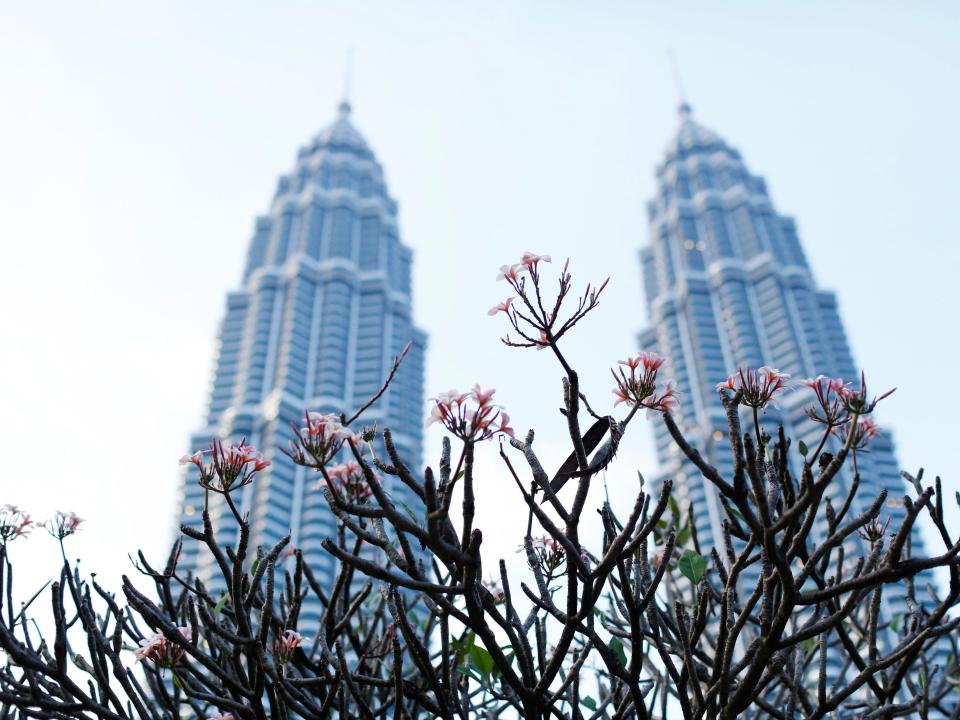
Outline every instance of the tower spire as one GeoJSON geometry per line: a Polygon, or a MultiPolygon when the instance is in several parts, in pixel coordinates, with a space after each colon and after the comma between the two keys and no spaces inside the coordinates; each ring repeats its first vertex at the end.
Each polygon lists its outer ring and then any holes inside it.
{"type": "Polygon", "coordinates": [[[346,115],[350,113],[351,109],[351,105],[349,100],[351,85],[353,66],[353,55],[354,51],[351,46],[346,52],[344,68],[344,75],[342,99],[339,108],[341,114],[346,115]]]}
{"type": "Polygon", "coordinates": [[[679,100],[678,111],[684,117],[691,115],[691,108],[687,100],[676,55],[673,49],[669,48],[667,52],[671,67],[675,88],[679,100]]]}

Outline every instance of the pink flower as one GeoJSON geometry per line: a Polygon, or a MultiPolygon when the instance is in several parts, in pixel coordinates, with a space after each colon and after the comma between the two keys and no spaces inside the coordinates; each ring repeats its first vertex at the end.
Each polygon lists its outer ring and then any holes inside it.
{"type": "MultiPolygon", "coordinates": [[[[854,431],[854,435],[851,447],[854,450],[864,450],[872,439],[878,436],[881,431],[878,425],[870,417],[859,417],[854,431]]],[[[837,427],[833,429],[834,434],[842,444],[846,442],[849,429],[849,423],[837,427]]]]}
{"type": "Polygon", "coordinates": [[[499,422],[500,424],[497,432],[507,435],[513,439],[515,436],[515,430],[509,426],[509,417],[506,412],[501,411],[499,415],[499,422]]]}
{"type": "Polygon", "coordinates": [[[656,387],[659,370],[667,360],[654,352],[643,352],[639,355],[619,362],[619,372],[611,370],[616,386],[612,391],[616,398],[615,406],[621,403],[663,412],[670,412],[677,404],[676,393],[668,383],[667,390],[658,398],[656,394],[656,387]],[[629,367],[629,376],[623,369],[629,367]]]}
{"type": "Polygon", "coordinates": [[[320,480],[314,485],[314,489],[322,489],[328,486],[334,493],[343,494],[351,502],[361,502],[372,496],[372,491],[367,482],[360,464],[352,460],[345,463],[326,467],[324,470],[326,477],[320,480]]]}
{"type": "Polygon", "coordinates": [[[860,386],[860,390],[854,391],[851,387],[847,386],[838,391],[846,409],[851,413],[855,413],[859,415],[865,415],[871,413],[879,402],[892,394],[898,388],[894,388],[884,393],[880,397],[875,397],[868,401],[867,398],[868,394],[865,379],[865,375],[861,371],[860,386]]]}
{"type": "Polygon", "coordinates": [[[738,375],[731,375],[723,382],[716,384],[716,390],[719,391],[724,389],[734,391],[737,389],[737,385],[738,375]]]}
{"type": "Polygon", "coordinates": [[[532,544],[535,550],[544,550],[556,553],[563,553],[564,549],[560,542],[551,536],[544,535],[532,538],[532,544]]]}
{"type": "Polygon", "coordinates": [[[505,594],[499,582],[495,580],[482,580],[482,586],[493,596],[494,602],[498,604],[505,602],[505,594]]]}
{"type": "Polygon", "coordinates": [[[668,382],[665,391],[658,397],[654,397],[648,409],[649,412],[658,411],[664,414],[672,415],[679,406],[679,399],[675,388],[672,383],[668,382]]]}
{"type": "Polygon", "coordinates": [[[492,308],[488,311],[488,315],[493,316],[500,312],[509,313],[514,297],[510,297],[505,300],[492,308]]]}
{"type": "Polygon", "coordinates": [[[787,388],[790,375],[768,366],[763,366],[756,370],[746,369],[740,369],[737,374],[732,375],[724,382],[717,385],[717,390],[742,391],[741,403],[747,406],[759,409],[764,407],[771,401],[775,394],[787,388]]]}
{"type": "Polygon", "coordinates": [[[497,281],[506,280],[509,282],[514,283],[518,282],[520,274],[527,268],[522,264],[516,264],[514,265],[505,265],[501,266],[499,274],[497,276],[497,281]]]}
{"type": "Polygon", "coordinates": [[[521,260],[521,265],[526,268],[535,268],[540,261],[547,262],[547,263],[551,262],[551,257],[548,255],[540,255],[527,251],[523,253],[521,260]]]}
{"type": "Polygon", "coordinates": [[[204,453],[203,451],[199,451],[191,455],[185,455],[180,458],[179,463],[181,465],[193,464],[202,469],[202,457],[204,453]]]}
{"type": "Polygon", "coordinates": [[[323,414],[315,412],[309,412],[305,415],[307,423],[306,427],[302,428],[301,432],[312,437],[324,440],[345,440],[352,436],[352,432],[341,424],[340,419],[334,414],[323,414]]]}
{"type": "MultiPolygon", "coordinates": [[[[149,659],[161,667],[168,668],[173,667],[185,652],[184,648],[172,642],[159,632],[149,637],[142,639],[134,653],[137,660],[141,661],[149,659]]],[[[179,632],[189,643],[192,639],[190,628],[186,627],[179,627],[179,632]]]]}
{"type": "Polygon", "coordinates": [[[494,389],[484,390],[476,384],[470,393],[462,393],[452,390],[431,398],[430,414],[426,422],[427,427],[437,421],[456,436],[464,440],[481,441],[500,433],[511,435],[513,431],[507,424],[508,416],[503,412],[501,407],[492,403],[494,389]]]}
{"type": "Polygon", "coordinates": [[[565,550],[562,544],[551,536],[543,535],[544,536],[534,537],[530,539],[531,544],[535,561],[543,572],[550,576],[564,564],[566,560],[566,555],[565,550]]]}
{"type": "Polygon", "coordinates": [[[617,363],[629,367],[633,372],[642,366],[645,371],[657,371],[662,366],[666,359],[653,352],[643,352],[639,355],[617,363]]]}
{"type": "Polygon", "coordinates": [[[436,422],[440,422],[444,424],[452,417],[460,413],[460,408],[471,395],[470,393],[459,393],[456,389],[452,389],[444,393],[440,393],[436,396],[430,399],[434,404],[431,408],[430,415],[426,423],[427,427],[436,422]]]}
{"type": "MultiPolygon", "coordinates": [[[[305,426],[298,428],[294,424],[293,428],[297,439],[290,442],[290,449],[282,451],[297,464],[318,469],[329,463],[347,442],[358,437],[348,428],[342,424],[339,417],[333,414],[323,414],[315,412],[305,412],[305,426]]],[[[361,449],[362,444],[355,442],[361,449]]]]}
{"type": "Polygon", "coordinates": [[[799,380],[799,384],[810,388],[816,391],[818,389],[824,389],[828,392],[839,393],[843,393],[846,388],[846,383],[840,378],[829,378],[821,373],[816,378],[799,380]]]}
{"type": "Polygon", "coordinates": [[[459,393],[456,389],[452,389],[444,393],[440,393],[434,398],[438,403],[445,404],[452,404],[461,405],[470,397],[470,393],[459,393]]]}
{"type": "Polygon", "coordinates": [[[302,636],[294,630],[287,629],[275,640],[273,650],[275,657],[280,664],[286,663],[291,653],[302,644],[303,640],[302,636]]]}
{"type": "Polygon", "coordinates": [[[0,508],[0,541],[5,542],[28,535],[32,526],[35,524],[31,519],[29,514],[20,510],[17,506],[7,504],[0,508]]]}
{"type": "Polygon", "coordinates": [[[238,445],[226,445],[220,440],[215,438],[207,450],[184,456],[179,461],[181,465],[194,464],[200,471],[200,485],[209,490],[220,493],[227,493],[252,482],[256,473],[270,466],[271,462],[252,446],[246,444],[246,438],[241,439],[238,445]],[[204,464],[202,457],[209,453],[212,457],[211,463],[204,464]]]}
{"type": "Polygon", "coordinates": [[[74,534],[84,520],[72,512],[67,512],[57,511],[54,517],[43,524],[54,538],[61,540],[70,535],[74,534]]]}
{"type": "Polygon", "coordinates": [[[229,712],[223,713],[216,711],[209,716],[208,720],[235,720],[234,715],[229,712]]]}
{"type": "Polygon", "coordinates": [[[253,471],[259,471],[269,467],[271,463],[261,453],[251,446],[241,447],[239,455],[241,459],[247,463],[253,463],[253,471]]]}
{"type": "Polygon", "coordinates": [[[800,384],[813,390],[820,408],[811,407],[805,409],[805,414],[813,421],[827,425],[831,428],[837,427],[846,422],[849,416],[843,401],[843,395],[847,387],[841,378],[829,378],[819,374],[816,378],[800,380],[800,384]]]}
{"type": "Polygon", "coordinates": [[[479,384],[475,384],[472,391],[473,399],[482,407],[489,405],[492,398],[495,393],[495,389],[482,390],[479,384]]]}

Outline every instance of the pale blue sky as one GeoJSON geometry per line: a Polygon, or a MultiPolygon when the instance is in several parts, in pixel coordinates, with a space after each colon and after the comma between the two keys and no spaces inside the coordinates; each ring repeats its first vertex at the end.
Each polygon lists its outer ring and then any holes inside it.
{"type": "MultiPolygon", "coordinates": [[[[960,7],[952,2],[502,3],[4,2],[0,3],[0,394],[1,502],[15,502],[43,516],[57,508],[75,510],[90,521],[74,545],[88,567],[113,576],[126,568],[126,553],[139,545],[160,553],[170,542],[178,459],[202,413],[225,291],[237,286],[254,216],[266,210],[278,175],[291,166],[297,147],[335,116],[347,47],[355,47],[354,117],[383,164],[400,212],[403,239],[415,249],[416,316],[430,334],[428,390],[492,384],[519,428],[538,427],[548,460],[562,454],[558,372],[542,354],[509,351],[496,343],[503,324],[484,313],[506,293],[493,281],[497,267],[528,249],[571,258],[576,280],[612,278],[605,302],[569,347],[593,397],[607,401],[610,365],[634,350],[634,335],[645,323],[636,253],[647,237],[643,206],[653,189],[653,168],[675,126],[677,99],[666,57],[674,47],[696,117],[741,150],[751,170],[766,176],[777,208],[796,217],[810,262],[821,285],[836,290],[856,357],[878,390],[899,386],[878,417],[895,431],[902,465],[943,475],[948,487],[957,488],[957,324],[960,253],[954,221],[960,153],[957,129],[960,7]]],[[[492,449],[482,484],[480,527],[503,527],[491,550],[512,553],[520,534],[502,510],[512,488],[494,463],[492,449]]],[[[635,491],[634,468],[655,469],[647,428],[637,427],[610,482],[615,494],[635,491]]],[[[21,549],[38,578],[54,561],[52,546],[39,537],[21,549]]]]}

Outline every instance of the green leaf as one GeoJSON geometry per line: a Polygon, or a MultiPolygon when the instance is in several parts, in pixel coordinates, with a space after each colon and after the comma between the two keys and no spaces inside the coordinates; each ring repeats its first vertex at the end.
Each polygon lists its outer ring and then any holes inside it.
{"type": "Polygon", "coordinates": [[[260,559],[258,558],[252,562],[250,569],[250,573],[253,577],[256,573],[259,565],[260,559]]]}
{"type": "Polygon", "coordinates": [[[806,638],[802,643],[803,650],[807,653],[813,650],[815,646],[815,638],[806,638]]]}
{"type": "Polygon", "coordinates": [[[678,562],[678,568],[682,574],[696,584],[703,578],[707,567],[707,560],[699,554],[689,549],[684,551],[678,562]]]}
{"type": "Polygon", "coordinates": [[[905,613],[900,613],[893,617],[890,624],[894,632],[899,632],[901,623],[905,617],[905,613]]]}
{"type": "Polygon", "coordinates": [[[490,676],[494,669],[494,663],[491,655],[486,649],[478,645],[473,645],[470,649],[470,658],[474,666],[485,678],[490,676]]]}
{"type": "Polygon", "coordinates": [[[628,662],[622,641],[617,637],[615,636],[609,641],[608,646],[617,656],[623,665],[626,667],[628,662]]]}
{"type": "Polygon", "coordinates": [[[216,605],[213,613],[215,617],[221,613],[224,609],[228,601],[229,597],[227,593],[223,593],[216,605]]]}
{"type": "Polygon", "coordinates": [[[725,503],[723,503],[723,507],[727,513],[745,522],[744,516],[736,509],[725,503]]]}
{"type": "Polygon", "coordinates": [[[409,506],[404,503],[397,501],[396,503],[402,508],[414,523],[419,523],[418,519],[414,513],[409,506]]]}
{"type": "Polygon", "coordinates": [[[671,495],[668,499],[669,507],[673,517],[679,521],[680,515],[681,514],[679,505],[675,499],[671,495]]]}
{"type": "Polygon", "coordinates": [[[675,541],[676,546],[682,546],[686,544],[689,540],[691,538],[692,532],[691,526],[688,524],[681,529],[676,536],[675,541]]]}
{"type": "Polygon", "coordinates": [[[596,702],[593,698],[589,696],[584,696],[586,697],[581,698],[581,703],[591,711],[595,711],[597,706],[596,702]]]}
{"type": "Polygon", "coordinates": [[[809,451],[808,447],[804,441],[800,440],[798,444],[799,450],[801,455],[805,457],[809,451]]]}

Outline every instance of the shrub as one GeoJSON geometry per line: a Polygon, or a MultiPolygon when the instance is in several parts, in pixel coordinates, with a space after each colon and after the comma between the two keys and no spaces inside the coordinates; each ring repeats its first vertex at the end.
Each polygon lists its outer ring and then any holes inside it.
{"type": "MultiPolygon", "coordinates": [[[[557,296],[548,300],[543,273],[549,258],[529,253],[500,274],[516,295],[491,309],[508,320],[507,346],[547,350],[559,365],[571,455],[551,478],[538,458],[533,430],[518,438],[489,390],[444,393],[431,401],[430,418],[448,431],[437,468],[417,472],[398,457],[389,430],[359,429],[366,405],[351,417],[308,414],[287,454],[313,471],[337,521],[337,533],[323,547],[340,562],[332,584],[322,585],[287,537],[272,548],[249,548],[250,525],[230,497],[269,465],[254,448],[214,441],[209,452],[188,457],[207,492],[223,495],[240,530],[235,546],[220,547],[205,507],[202,532],[185,528],[163,569],[153,568],[141,554],[139,569],[153,581],[149,594],[123,577],[123,603],[67,562],[49,592],[56,626],[45,639],[27,615],[36,597],[18,612],[11,606],[12,569],[6,546],[26,534],[32,521],[15,507],[3,511],[0,644],[9,662],[0,672],[1,719],[13,713],[36,718],[383,718],[667,718],[958,716],[957,625],[948,615],[960,598],[959,543],[944,523],[944,491],[913,478],[899,527],[883,518],[885,495],[867,499],[863,514],[852,512],[860,483],[856,459],[877,432],[870,416],[878,401],[865,386],[819,377],[791,386],[788,377],[772,368],[743,369],[717,386],[728,423],[734,473],[726,478],[687,439],[672,416],[680,397],[660,376],[669,365],[651,352],[623,361],[613,370],[615,403],[626,407],[621,419],[595,412],[561,346],[561,339],[597,307],[606,283],[575,296],[566,264],[559,275],[557,296]],[[662,423],[689,463],[716,490],[725,513],[720,547],[699,539],[690,510],[679,508],[668,479],[654,492],[642,482],[632,507],[600,506],[603,534],[592,553],[581,534],[590,485],[611,463],[639,411],[662,423]],[[481,528],[475,527],[475,448],[499,437],[504,471],[528,511],[526,528],[516,528],[531,574],[526,580],[510,575],[501,559],[496,582],[484,581],[481,528]],[[794,451],[782,428],[771,437],[760,423],[765,407],[786,392],[809,392],[809,416],[823,427],[818,444],[794,451]],[[182,542],[200,543],[212,557],[225,593],[219,595],[176,568],[182,542]],[[921,514],[927,514],[945,549],[934,557],[910,557],[910,536],[921,514]],[[309,595],[324,607],[318,633],[307,638],[298,633],[300,610],[309,595]],[[942,566],[950,576],[947,595],[917,592],[915,580],[942,566]],[[421,503],[414,513],[395,504],[385,489],[384,475],[408,487],[421,503]],[[905,582],[908,613],[892,617],[884,604],[884,588],[905,582]],[[838,510],[827,498],[827,487],[847,477],[845,498],[838,510]],[[387,452],[381,460],[365,449],[376,439],[387,452]]],[[[47,526],[61,542],[77,529],[78,519],[65,514],[47,526]]]]}

